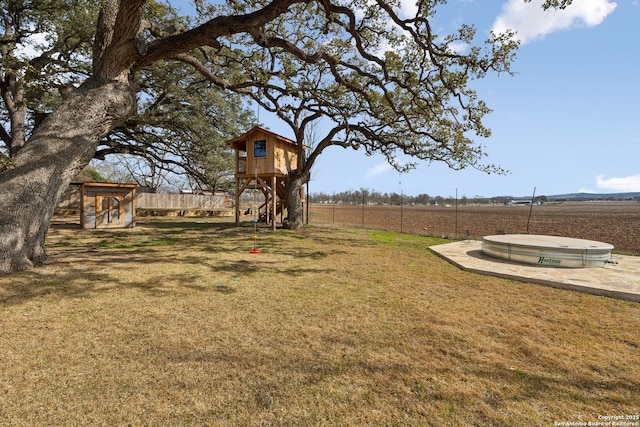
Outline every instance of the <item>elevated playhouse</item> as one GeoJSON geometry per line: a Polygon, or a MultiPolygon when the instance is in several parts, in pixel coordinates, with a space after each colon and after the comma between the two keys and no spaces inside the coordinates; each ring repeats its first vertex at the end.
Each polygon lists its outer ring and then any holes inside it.
{"type": "Polygon", "coordinates": [[[271,223],[274,231],[276,227],[276,218],[283,213],[286,208],[285,197],[285,180],[290,171],[295,170],[298,166],[298,143],[255,125],[249,132],[227,142],[235,152],[235,211],[236,225],[239,225],[241,212],[240,199],[243,192],[247,190],[256,190],[263,195],[263,201],[258,208],[258,214],[259,218],[271,223]]]}

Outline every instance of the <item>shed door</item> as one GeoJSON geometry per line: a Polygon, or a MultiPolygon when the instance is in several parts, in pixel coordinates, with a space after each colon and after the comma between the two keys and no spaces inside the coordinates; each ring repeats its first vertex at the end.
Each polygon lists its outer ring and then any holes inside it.
{"type": "Polygon", "coordinates": [[[101,193],[96,196],[96,228],[100,228],[123,227],[124,223],[124,195],[120,193],[101,193]]]}

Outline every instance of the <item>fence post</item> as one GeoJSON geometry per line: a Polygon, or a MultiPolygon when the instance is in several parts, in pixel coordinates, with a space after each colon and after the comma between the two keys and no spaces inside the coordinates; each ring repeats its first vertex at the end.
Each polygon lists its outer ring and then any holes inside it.
{"type": "Polygon", "coordinates": [[[365,212],[365,196],[363,192],[362,201],[362,227],[364,230],[365,212]]]}
{"type": "Polygon", "coordinates": [[[401,190],[400,199],[400,233],[403,233],[403,195],[401,190]]]}
{"type": "Polygon", "coordinates": [[[336,224],[335,223],[335,214],[336,204],[335,195],[335,191],[334,191],[332,199],[332,208],[333,206],[332,213],[332,223],[336,224]]]}
{"type": "Polygon", "coordinates": [[[458,227],[458,190],[456,187],[455,194],[455,226],[454,239],[457,239],[458,237],[457,233],[458,227]]]}
{"type": "Polygon", "coordinates": [[[529,214],[527,222],[527,226],[526,233],[529,234],[529,228],[532,212],[533,204],[535,199],[536,187],[534,187],[533,192],[532,198],[531,198],[529,214]]]}

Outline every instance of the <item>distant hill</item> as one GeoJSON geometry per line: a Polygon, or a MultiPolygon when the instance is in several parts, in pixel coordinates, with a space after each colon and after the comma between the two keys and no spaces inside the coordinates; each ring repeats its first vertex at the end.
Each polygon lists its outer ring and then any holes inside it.
{"type": "MultiPolygon", "coordinates": [[[[593,193],[573,193],[557,195],[550,195],[546,196],[548,201],[587,201],[591,200],[598,201],[614,201],[635,200],[640,201],[640,192],[627,192],[623,193],[609,193],[605,194],[593,193]]],[[[516,200],[528,200],[532,197],[520,197],[516,200]]]]}

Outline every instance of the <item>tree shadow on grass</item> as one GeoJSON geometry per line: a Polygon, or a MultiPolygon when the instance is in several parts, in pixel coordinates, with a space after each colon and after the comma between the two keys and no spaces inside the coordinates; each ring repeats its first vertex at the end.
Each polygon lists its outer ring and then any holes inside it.
{"type": "Polygon", "coordinates": [[[255,262],[240,260],[239,261],[223,262],[210,267],[213,272],[220,273],[231,273],[237,275],[254,275],[262,273],[267,273],[277,275],[282,275],[286,278],[297,277],[308,274],[314,274],[323,275],[332,271],[332,269],[308,267],[298,267],[300,266],[291,267],[283,266],[276,262],[267,262],[259,261],[255,262]]]}
{"type": "Polygon", "coordinates": [[[7,283],[0,282],[0,307],[17,305],[42,298],[53,296],[62,299],[74,299],[91,298],[97,295],[117,291],[123,289],[137,289],[151,296],[162,297],[174,294],[183,286],[194,290],[209,291],[212,287],[197,286],[192,283],[201,279],[189,274],[172,274],[135,281],[125,281],[116,279],[113,274],[72,267],[62,272],[50,274],[41,270],[35,270],[15,274],[11,282],[7,283]],[[175,284],[167,287],[167,283],[175,284]]]}
{"type": "Polygon", "coordinates": [[[227,221],[213,221],[202,218],[184,219],[167,218],[168,219],[142,220],[138,221],[138,225],[145,228],[159,229],[164,230],[170,229],[181,230],[231,230],[239,228],[235,224],[235,222],[227,221]]]}
{"type": "MultiPolygon", "coordinates": [[[[197,274],[170,272],[175,269],[189,269],[190,265],[207,268],[215,275],[231,275],[235,278],[255,276],[263,273],[278,274],[288,278],[311,274],[321,275],[330,272],[325,268],[317,268],[312,266],[281,264],[262,254],[253,259],[239,259],[234,261],[215,259],[215,253],[228,252],[228,248],[207,246],[202,252],[203,256],[180,255],[179,246],[172,248],[171,252],[158,251],[153,247],[143,247],[87,250],[81,247],[54,254],[52,264],[39,268],[6,276],[0,276],[0,307],[22,304],[40,298],[54,296],[65,299],[80,298],[87,298],[117,289],[137,289],[155,297],[167,296],[185,289],[202,292],[214,292],[225,295],[235,292],[235,288],[226,284],[216,283],[213,275],[208,277],[197,274]],[[135,280],[136,270],[145,267],[149,279],[135,280]],[[134,279],[121,279],[123,272],[129,272],[134,279]]],[[[317,251],[310,251],[306,253],[299,252],[295,258],[309,257],[314,260],[328,255],[317,251]]],[[[245,254],[244,248],[239,253],[245,254]]]]}
{"type": "Polygon", "coordinates": [[[262,253],[249,260],[244,259],[255,243],[252,238],[253,229],[249,223],[238,227],[233,222],[167,219],[141,222],[141,228],[118,230],[80,230],[76,232],[63,229],[48,238],[47,245],[53,264],[28,271],[0,277],[0,306],[10,306],[54,294],[62,298],[82,298],[119,287],[136,288],[153,295],[159,296],[174,292],[181,286],[196,291],[214,291],[221,294],[232,293],[234,288],[198,283],[199,276],[180,273],[171,274],[171,266],[204,266],[214,273],[230,274],[237,277],[256,275],[265,272],[289,278],[310,274],[321,275],[329,273],[332,269],[308,262],[319,261],[330,257],[349,253],[344,248],[362,243],[360,238],[352,239],[350,234],[318,233],[311,229],[293,231],[287,230],[273,232],[260,229],[257,243],[262,253]],[[145,280],[119,280],[115,271],[128,271],[133,277],[143,265],[147,270],[155,269],[159,272],[145,273],[152,278],[145,280]],[[229,261],[229,256],[216,257],[221,255],[238,254],[238,259],[229,261]],[[161,281],[163,277],[174,284],[166,288],[161,281]]]}

